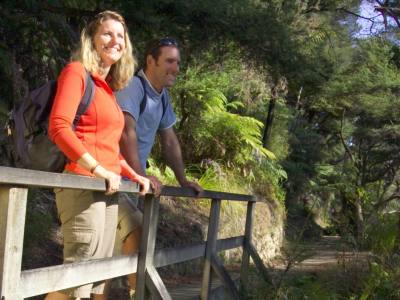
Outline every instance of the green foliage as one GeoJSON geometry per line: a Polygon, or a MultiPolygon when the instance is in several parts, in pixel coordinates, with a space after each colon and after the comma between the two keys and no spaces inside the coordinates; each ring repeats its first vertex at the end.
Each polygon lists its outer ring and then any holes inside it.
{"type": "Polygon", "coordinates": [[[43,207],[46,207],[41,203],[47,201],[42,198],[44,194],[40,189],[30,189],[28,196],[28,202],[26,214],[26,223],[24,235],[24,247],[28,248],[32,248],[37,247],[49,240],[51,233],[49,230],[54,222],[52,213],[43,211],[43,207]]]}
{"type": "Polygon", "coordinates": [[[386,215],[381,215],[367,227],[367,238],[370,244],[370,247],[374,254],[374,258],[370,265],[370,271],[364,283],[363,289],[360,293],[360,299],[396,299],[400,297],[399,288],[400,271],[399,242],[399,230],[398,225],[399,219],[398,214],[384,214],[386,215]]]}
{"type": "Polygon", "coordinates": [[[319,166],[319,162],[323,159],[323,155],[322,151],[325,144],[326,138],[322,136],[315,130],[308,125],[304,120],[298,118],[293,120],[291,127],[291,134],[289,139],[290,147],[290,151],[288,158],[282,163],[288,175],[288,181],[287,186],[288,190],[291,194],[291,198],[297,197],[296,195],[306,194],[313,188],[315,179],[319,166]]]}
{"type": "Polygon", "coordinates": [[[398,285],[395,278],[399,278],[398,277],[399,270],[397,270],[397,276],[388,272],[382,265],[374,262],[371,263],[369,276],[365,283],[365,287],[360,296],[359,300],[376,299],[397,299],[400,295],[398,289],[398,285]]]}
{"type": "Polygon", "coordinates": [[[259,159],[258,161],[254,162],[251,166],[249,173],[245,178],[245,181],[252,186],[252,188],[255,194],[273,203],[277,200],[283,207],[286,196],[286,191],[283,187],[283,183],[287,180],[287,174],[281,165],[277,161],[273,161],[265,159],[259,159]]]}
{"type": "Polygon", "coordinates": [[[369,241],[372,252],[379,254],[380,257],[385,258],[389,257],[395,251],[398,246],[398,240],[397,242],[398,232],[398,216],[388,215],[377,216],[379,218],[367,227],[367,237],[369,241]]]}
{"type": "MultiPolygon", "coordinates": [[[[202,165],[205,170],[199,180],[199,184],[206,189],[210,190],[223,191],[228,191],[233,192],[237,188],[236,186],[237,182],[233,181],[231,185],[228,176],[228,170],[225,169],[224,166],[214,161],[209,160],[207,161],[203,161],[202,165]]],[[[243,192],[243,188],[242,190],[239,192],[243,192]]]]}
{"type": "MultiPolygon", "coordinates": [[[[288,156],[291,150],[288,142],[290,138],[290,125],[293,121],[294,116],[293,111],[288,105],[288,104],[283,98],[279,98],[275,105],[275,109],[274,118],[272,126],[272,133],[270,139],[268,143],[268,147],[276,156],[279,161],[285,160],[288,156]]],[[[262,111],[260,107],[259,111],[262,111]]],[[[262,117],[259,118],[262,119],[262,117]]]]}
{"type": "Polygon", "coordinates": [[[176,109],[179,114],[178,131],[184,149],[186,160],[192,163],[200,163],[202,159],[207,158],[217,161],[222,161],[226,164],[232,164],[240,168],[244,167],[246,163],[252,160],[254,151],[258,152],[262,156],[275,157],[273,153],[262,147],[261,142],[261,133],[262,123],[253,118],[236,114],[233,111],[243,108],[246,99],[235,98],[242,95],[242,82],[238,80],[245,71],[240,64],[235,66],[229,60],[220,64],[207,65],[206,63],[194,63],[186,69],[181,79],[174,87],[172,93],[176,109]]]}
{"type": "Polygon", "coordinates": [[[392,43],[379,38],[371,38],[347,46],[339,50],[335,59],[337,67],[318,95],[309,98],[307,119],[299,118],[293,132],[297,138],[291,141],[292,152],[285,166],[289,174],[289,182],[296,187],[296,193],[317,193],[324,190],[332,190],[337,196],[336,205],[342,208],[343,222],[353,228],[359,239],[364,235],[365,221],[363,217],[373,215],[372,219],[376,218],[376,208],[382,209],[389,203],[396,200],[397,182],[397,173],[400,165],[399,156],[399,123],[397,88],[399,84],[399,72],[392,59],[394,54],[392,43]],[[311,139],[316,141],[310,143],[306,151],[302,151],[306,140],[311,139]]]}
{"type": "Polygon", "coordinates": [[[331,290],[316,280],[315,276],[309,275],[300,276],[292,282],[290,282],[291,286],[287,287],[286,296],[287,299],[316,300],[330,300],[339,299],[339,295],[335,294],[335,292],[331,290]]]}
{"type": "Polygon", "coordinates": [[[29,210],[26,218],[26,222],[28,226],[25,227],[24,240],[24,247],[29,248],[44,242],[49,238],[49,229],[52,223],[52,217],[48,215],[32,210],[29,210]]]}
{"type": "Polygon", "coordinates": [[[149,168],[145,170],[148,175],[156,176],[159,179],[165,184],[174,185],[178,184],[177,183],[175,176],[172,170],[167,165],[164,169],[160,169],[160,168],[154,160],[154,159],[149,158],[147,162],[149,163],[149,168]]]}

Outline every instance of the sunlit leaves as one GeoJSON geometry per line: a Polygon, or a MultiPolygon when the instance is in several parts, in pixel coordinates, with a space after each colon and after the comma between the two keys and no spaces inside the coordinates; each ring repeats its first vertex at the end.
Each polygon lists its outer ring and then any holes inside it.
{"type": "Polygon", "coordinates": [[[203,66],[197,66],[189,67],[184,75],[184,79],[172,90],[178,102],[177,108],[180,114],[182,124],[180,133],[184,141],[188,138],[197,140],[196,145],[186,145],[184,149],[192,149],[192,159],[196,157],[209,158],[233,163],[244,166],[248,160],[252,160],[252,151],[258,151],[261,155],[273,158],[273,153],[263,148],[261,144],[261,131],[263,124],[252,117],[241,116],[229,111],[243,108],[243,100],[234,99],[230,101],[225,94],[236,89],[242,83],[233,79],[228,75],[235,75],[229,68],[219,69],[220,73],[215,73],[215,65],[214,70],[208,69],[203,66]]]}

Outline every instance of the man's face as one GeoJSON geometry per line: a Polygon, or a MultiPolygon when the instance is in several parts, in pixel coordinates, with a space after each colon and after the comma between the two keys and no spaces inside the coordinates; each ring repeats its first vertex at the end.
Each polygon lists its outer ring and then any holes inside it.
{"type": "Polygon", "coordinates": [[[153,78],[156,88],[170,87],[173,85],[179,72],[180,64],[180,55],[179,51],[176,47],[172,46],[165,46],[160,49],[161,51],[160,55],[156,61],[153,57],[150,58],[149,71],[153,74],[153,78]]]}

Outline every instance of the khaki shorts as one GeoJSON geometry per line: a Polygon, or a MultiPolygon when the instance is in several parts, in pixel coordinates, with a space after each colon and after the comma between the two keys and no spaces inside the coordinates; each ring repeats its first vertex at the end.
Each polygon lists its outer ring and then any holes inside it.
{"type": "Polygon", "coordinates": [[[121,254],[121,248],[123,242],[130,233],[137,229],[141,227],[143,219],[143,214],[138,208],[138,202],[139,198],[137,194],[120,193],[118,201],[118,219],[117,232],[114,251],[115,255],[121,254]]]}
{"type": "MultiPolygon", "coordinates": [[[[111,257],[113,252],[118,216],[118,201],[119,195],[106,196],[103,192],[95,192],[83,190],[63,189],[55,189],[57,208],[64,240],[64,263],[70,263],[74,262],[100,258],[111,257]]],[[[90,294],[102,294],[104,287],[104,281],[59,291],[71,297],[90,298],[90,294]]]]}

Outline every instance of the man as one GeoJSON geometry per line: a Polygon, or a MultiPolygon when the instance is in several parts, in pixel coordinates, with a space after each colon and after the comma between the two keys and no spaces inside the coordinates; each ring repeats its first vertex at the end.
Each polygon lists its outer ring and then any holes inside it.
{"type": "MultiPolygon", "coordinates": [[[[134,77],[126,88],[117,94],[117,98],[125,117],[125,128],[122,135],[120,144],[122,154],[130,166],[139,174],[145,176],[146,162],[152,148],[157,131],[160,135],[163,156],[168,166],[174,171],[176,179],[182,187],[193,188],[199,196],[203,191],[202,187],[196,183],[188,180],[185,175],[184,166],[180,145],[173,128],[176,121],[176,117],[171,105],[167,88],[171,87],[174,83],[180,67],[180,54],[177,43],[174,39],[164,38],[153,40],[147,44],[144,62],[144,69],[139,71],[138,76],[142,77],[142,82],[138,77],[134,77]],[[146,101],[145,105],[140,103],[146,101]],[[142,98],[146,95],[147,99],[142,98]]],[[[119,215],[118,234],[123,243],[121,250],[123,254],[133,254],[138,251],[141,231],[142,215],[130,198],[126,197],[119,202],[119,215]]],[[[162,186],[161,182],[155,176],[147,176],[151,181],[155,194],[159,194],[162,186]]],[[[134,289],[136,285],[136,274],[132,274],[128,276],[129,286],[134,289]]]]}

